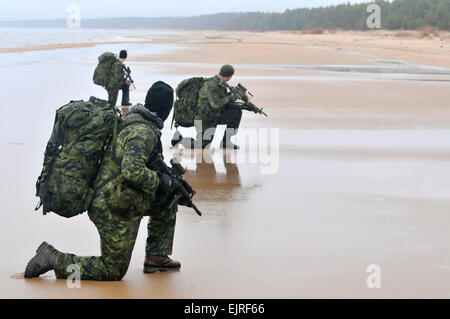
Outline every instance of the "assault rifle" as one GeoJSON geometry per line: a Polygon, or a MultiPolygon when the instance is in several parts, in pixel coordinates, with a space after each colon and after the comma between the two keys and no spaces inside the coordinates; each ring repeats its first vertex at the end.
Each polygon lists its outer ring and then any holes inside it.
{"type": "Polygon", "coordinates": [[[193,202],[192,197],[197,193],[189,184],[189,183],[182,178],[186,171],[186,170],[174,157],[170,161],[171,167],[168,167],[161,156],[157,156],[156,160],[150,165],[150,169],[169,175],[175,185],[175,193],[170,201],[166,206],[167,210],[172,210],[178,205],[180,201],[185,203],[185,206],[193,208],[200,217],[202,214],[193,202]]]}
{"type": "Polygon", "coordinates": [[[267,116],[265,117],[269,116],[263,111],[263,108],[259,108],[254,105],[250,100],[253,96],[243,85],[239,83],[236,87],[234,87],[230,85],[226,82],[225,81],[221,81],[222,86],[223,86],[229,89],[231,93],[235,95],[238,99],[242,101],[241,103],[235,103],[238,105],[244,110],[251,111],[257,114],[261,114],[267,116]]]}
{"type": "Polygon", "coordinates": [[[130,67],[126,67],[125,66],[124,71],[126,71],[128,75],[126,76],[126,80],[129,80],[130,81],[132,86],[135,91],[136,89],[136,88],[134,84],[134,80],[132,79],[130,73],[131,75],[131,71],[130,67]]]}

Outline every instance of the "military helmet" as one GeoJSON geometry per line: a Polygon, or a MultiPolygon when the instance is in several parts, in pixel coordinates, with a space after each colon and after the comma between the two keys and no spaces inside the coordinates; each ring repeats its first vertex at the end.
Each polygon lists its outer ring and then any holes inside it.
{"type": "Polygon", "coordinates": [[[219,74],[220,75],[223,77],[230,77],[234,75],[234,70],[233,66],[229,64],[226,64],[221,67],[219,74]]]}

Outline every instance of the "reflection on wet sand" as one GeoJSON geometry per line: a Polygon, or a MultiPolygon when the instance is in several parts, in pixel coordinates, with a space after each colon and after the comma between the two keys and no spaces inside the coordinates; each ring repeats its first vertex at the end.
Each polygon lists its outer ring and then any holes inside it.
{"type": "Polygon", "coordinates": [[[241,185],[239,169],[236,163],[232,163],[230,153],[225,151],[221,158],[213,155],[212,150],[200,150],[190,151],[186,152],[178,151],[172,155],[182,163],[188,160],[195,160],[195,170],[188,169],[185,175],[186,179],[197,192],[195,199],[209,201],[233,201],[237,195],[241,185]],[[218,167],[224,165],[225,173],[218,167]]]}

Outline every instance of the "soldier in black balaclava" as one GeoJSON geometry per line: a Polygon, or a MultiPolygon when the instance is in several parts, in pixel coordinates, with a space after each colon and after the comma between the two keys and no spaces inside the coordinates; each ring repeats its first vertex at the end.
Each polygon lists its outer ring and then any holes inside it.
{"type": "Polygon", "coordinates": [[[152,85],[152,87],[148,90],[145,101],[145,107],[150,111],[156,113],[164,122],[169,115],[172,107],[168,108],[167,105],[173,105],[174,99],[174,92],[173,88],[169,85],[162,81],[158,81],[152,85]]]}
{"type": "Polygon", "coordinates": [[[169,175],[150,169],[150,164],[162,151],[160,137],[164,122],[172,109],[174,97],[173,88],[161,81],[156,83],[148,90],[145,105],[137,104],[131,108],[125,120],[121,125],[114,145],[109,145],[100,167],[98,177],[92,188],[96,190],[88,213],[89,217],[98,229],[101,245],[101,256],[78,256],[58,251],[51,245],[45,242],[41,244],[27,266],[25,272],[25,278],[37,277],[50,270],[54,270],[57,278],[66,278],[72,274],[70,266],[76,265],[79,269],[80,280],[95,280],[114,281],[121,280],[127,272],[142,216],[149,216],[145,261],[143,271],[147,273],[180,269],[181,264],[169,257],[172,253],[177,207],[171,210],[165,208],[160,198],[168,198],[174,190],[174,183],[169,175]]]}

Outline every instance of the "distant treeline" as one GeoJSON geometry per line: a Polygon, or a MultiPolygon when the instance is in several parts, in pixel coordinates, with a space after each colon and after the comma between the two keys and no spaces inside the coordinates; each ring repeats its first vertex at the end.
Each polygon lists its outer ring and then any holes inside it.
{"type": "MultiPolygon", "coordinates": [[[[136,18],[83,19],[81,23],[83,28],[150,28],[183,29],[239,30],[249,30],[260,31],[283,30],[328,29],[359,30],[367,29],[366,21],[369,14],[366,10],[368,3],[363,4],[344,4],[335,6],[289,10],[282,13],[251,12],[243,13],[222,13],[189,17],[136,18]]],[[[395,0],[391,2],[379,0],[375,1],[381,8],[381,20],[382,28],[389,29],[419,29],[425,26],[432,26],[444,30],[450,30],[450,0],[395,0]]],[[[65,27],[65,20],[27,20],[29,21],[5,22],[0,22],[0,26],[31,27],[65,27]]]]}

